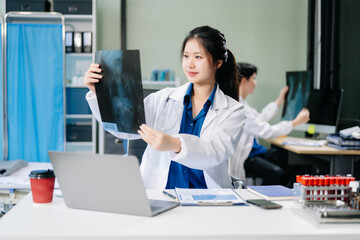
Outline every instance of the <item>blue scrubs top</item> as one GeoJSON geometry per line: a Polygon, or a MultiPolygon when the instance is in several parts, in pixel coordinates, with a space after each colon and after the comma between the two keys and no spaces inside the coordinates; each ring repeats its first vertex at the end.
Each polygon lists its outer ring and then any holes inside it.
{"type": "MultiPolygon", "coordinates": [[[[207,187],[204,176],[203,170],[193,169],[185,166],[181,164],[171,160],[166,188],[167,189],[174,189],[175,187],[182,188],[199,188],[206,189],[207,187]]],[[[217,86],[215,86],[211,94],[208,99],[204,104],[203,108],[194,119],[192,115],[192,110],[191,95],[193,91],[193,84],[191,83],[188,88],[186,93],[184,97],[184,109],[179,133],[191,134],[193,135],[200,136],[201,129],[207,113],[213,102],[217,86]]]]}
{"type": "Polygon", "coordinates": [[[254,138],[253,146],[249,155],[248,158],[255,157],[262,154],[265,154],[267,151],[266,147],[265,147],[257,142],[256,138],[254,138]]]}

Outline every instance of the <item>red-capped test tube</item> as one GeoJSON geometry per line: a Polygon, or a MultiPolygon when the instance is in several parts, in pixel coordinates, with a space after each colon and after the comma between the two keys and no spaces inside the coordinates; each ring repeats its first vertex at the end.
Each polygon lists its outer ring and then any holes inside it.
{"type": "MultiPolygon", "coordinates": [[[[318,186],[321,188],[325,187],[324,186],[324,177],[322,176],[320,176],[318,180],[318,186]]],[[[325,191],[324,193],[325,190],[322,189],[318,191],[318,194],[323,196],[325,195],[325,191]]],[[[318,198],[318,200],[324,200],[326,199],[323,197],[319,198],[321,199],[318,198]]]]}
{"type": "Polygon", "coordinates": [[[328,191],[330,182],[330,178],[328,175],[324,177],[324,188],[325,186],[324,195],[325,195],[324,200],[329,200],[328,196],[327,196],[329,193],[329,189],[328,191]]]}

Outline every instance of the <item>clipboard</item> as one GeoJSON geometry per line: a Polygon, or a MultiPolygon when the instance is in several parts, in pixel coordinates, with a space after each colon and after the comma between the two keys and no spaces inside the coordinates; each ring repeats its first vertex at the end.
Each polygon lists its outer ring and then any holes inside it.
{"type": "Polygon", "coordinates": [[[233,189],[195,189],[175,188],[175,191],[181,205],[184,206],[223,206],[244,205],[248,205],[245,200],[240,197],[233,189]]]}

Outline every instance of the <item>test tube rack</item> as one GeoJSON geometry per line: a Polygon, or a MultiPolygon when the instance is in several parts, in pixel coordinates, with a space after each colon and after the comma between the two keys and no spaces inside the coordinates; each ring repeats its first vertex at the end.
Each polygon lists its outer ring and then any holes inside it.
{"type": "Polygon", "coordinates": [[[294,185],[294,189],[297,196],[300,196],[299,200],[303,203],[307,201],[342,201],[348,204],[352,193],[352,189],[350,186],[350,182],[356,179],[350,175],[344,176],[336,175],[338,176],[332,176],[328,175],[322,176],[312,176],[307,174],[305,175],[296,175],[296,182],[294,185]]]}
{"type": "Polygon", "coordinates": [[[300,200],[303,202],[308,201],[321,201],[340,200],[345,202],[348,203],[349,201],[350,196],[351,192],[351,187],[347,186],[341,186],[337,185],[331,186],[306,186],[300,185],[301,187],[301,196],[300,200]]]}
{"type": "Polygon", "coordinates": [[[322,176],[298,175],[294,184],[294,193],[297,197],[299,203],[302,203],[304,209],[316,216],[319,223],[337,223],[356,222],[360,222],[360,212],[357,206],[356,198],[354,201],[353,190],[351,182],[355,181],[355,178],[349,175],[347,176],[330,176],[328,175],[322,176]]]}

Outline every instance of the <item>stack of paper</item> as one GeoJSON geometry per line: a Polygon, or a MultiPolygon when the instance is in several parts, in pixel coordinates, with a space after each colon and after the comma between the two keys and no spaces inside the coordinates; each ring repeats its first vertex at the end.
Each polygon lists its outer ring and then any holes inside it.
{"type": "Polygon", "coordinates": [[[327,136],[328,146],[343,150],[360,150],[360,139],[356,139],[351,137],[345,138],[340,134],[334,133],[336,134],[331,134],[327,136]]]}

